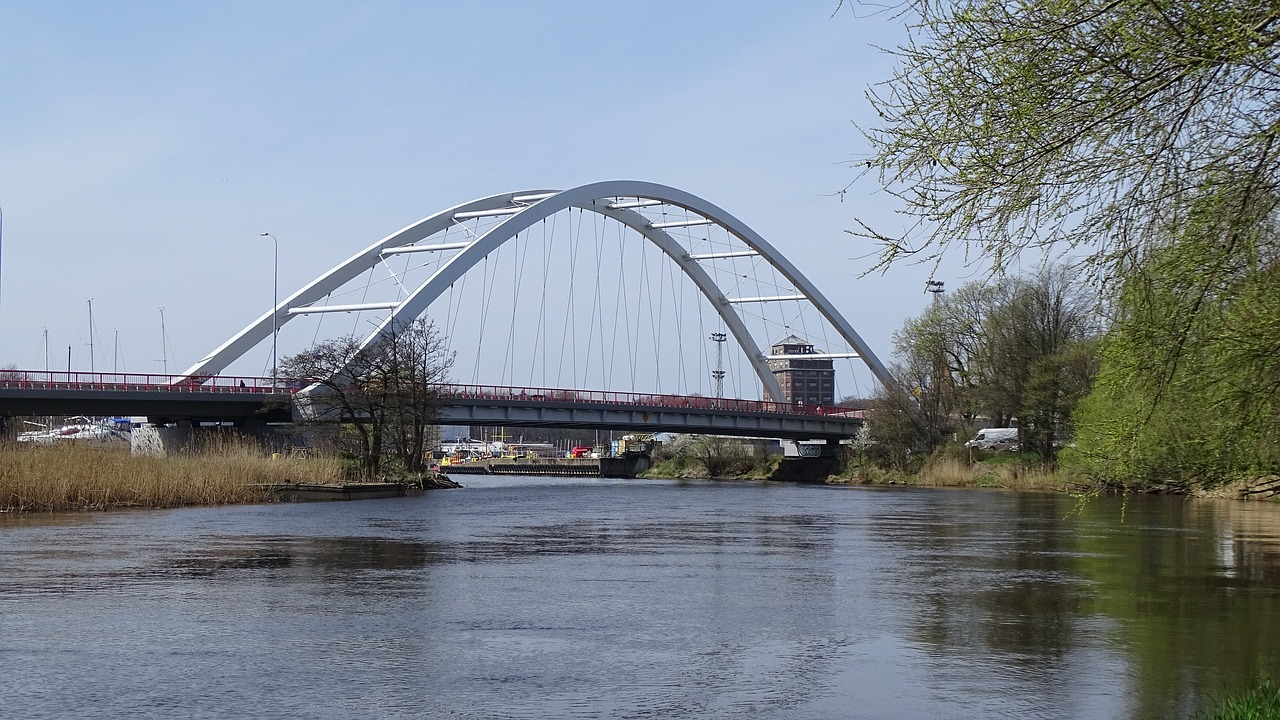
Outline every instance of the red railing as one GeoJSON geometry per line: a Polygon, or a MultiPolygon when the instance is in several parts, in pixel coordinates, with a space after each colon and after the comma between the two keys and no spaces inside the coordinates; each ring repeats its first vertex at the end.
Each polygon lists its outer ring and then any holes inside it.
{"type": "Polygon", "coordinates": [[[188,377],[168,374],[40,371],[14,370],[0,370],[0,388],[58,389],[107,391],[111,390],[216,393],[291,393],[302,387],[297,381],[281,378],[242,377],[238,376],[188,377]]]}
{"type": "Polygon", "coordinates": [[[862,418],[861,411],[841,407],[799,404],[766,401],[663,394],[586,390],[510,387],[503,386],[449,384],[442,387],[442,395],[446,398],[492,400],[507,402],[564,402],[578,404],[606,404],[674,409],[724,410],[738,412],[753,412],[801,415],[862,418]]]}
{"type": "MultiPolygon", "coordinates": [[[[841,407],[697,396],[551,388],[538,388],[461,384],[440,385],[442,397],[463,400],[493,400],[508,403],[560,402],[578,404],[604,404],[661,409],[717,410],[847,418],[856,419],[863,417],[861,411],[841,407]]],[[[160,374],[0,370],[0,388],[59,389],[94,391],[158,391],[196,393],[288,394],[302,389],[307,383],[299,379],[238,376],[191,377],[160,374]]]]}

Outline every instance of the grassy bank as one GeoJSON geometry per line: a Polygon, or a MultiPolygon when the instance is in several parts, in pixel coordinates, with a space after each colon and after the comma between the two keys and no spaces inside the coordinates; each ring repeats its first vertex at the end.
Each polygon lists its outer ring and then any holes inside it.
{"type": "Polygon", "coordinates": [[[713,463],[710,470],[704,462],[694,458],[684,457],[675,457],[655,461],[648,470],[640,474],[640,477],[656,479],[747,479],[758,480],[770,478],[779,465],[780,457],[748,458],[744,461],[731,466],[723,467],[713,463]]]}
{"type": "MultiPolygon", "coordinates": [[[[1033,458],[1005,454],[988,458],[981,462],[970,462],[966,458],[943,456],[930,458],[918,471],[910,472],[882,469],[870,464],[861,465],[846,463],[843,470],[839,470],[839,463],[833,463],[836,474],[803,478],[807,481],[825,481],[829,484],[899,485],[929,487],[1002,488],[1024,490],[1081,491],[1090,487],[1086,479],[1062,470],[1053,471],[1045,469],[1033,458]]],[[[658,461],[641,476],[649,478],[676,479],[706,478],[727,479],[775,479],[783,459],[778,456],[755,458],[729,468],[717,468],[719,472],[713,473],[697,458],[679,456],[658,461]]]]}
{"type": "Polygon", "coordinates": [[[1206,720],[1280,720],[1280,688],[1272,680],[1263,678],[1257,681],[1252,687],[1222,699],[1207,713],[1200,716],[1206,720]]]}
{"type": "Polygon", "coordinates": [[[973,462],[965,458],[946,455],[930,457],[918,471],[912,473],[882,469],[868,465],[855,465],[830,478],[828,482],[846,484],[886,484],[930,487],[1005,488],[1003,489],[1077,492],[1089,489],[1091,485],[1087,478],[1063,469],[1048,469],[1031,458],[1007,454],[973,462]]]}
{"type": "Polygon", "coordinates": [[[919,469],[911,472],[887,470],[868,463],[846,462],[844,470],[830,478],[827,482],[845,484],[886,484],[930,487],[993,488],[1081,493],[1125,493],[1184,494],[1188,496],[1275,502],[1280,501],[1280,476],[1272,474],[1245,478],[1222,484],[1128,486],[1089,477],[1079,463],[1067,461],[1048,469],[1035,454],[969,452],[945,447],[925,460],[919,469]]]}
{"type": "Polygon", "coordinates": [[[47,512],[71,510],[96,510],[131,507],[166,507],[261,502],[272,498],[258,486],[265,484],[309,482],[342,482],[343,474],[337,459],[266,458],[256,445],[225,443],[196,455],[163,458],[130,454],[127,450],[107,450],[67,444],[39,447],[0,445],[0,512],[47,512]]]}

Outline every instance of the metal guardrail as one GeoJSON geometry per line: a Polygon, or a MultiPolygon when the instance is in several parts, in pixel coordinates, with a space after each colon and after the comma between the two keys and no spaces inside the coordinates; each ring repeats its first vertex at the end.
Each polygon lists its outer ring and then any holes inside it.
{"type": "MultiPolygon", "coordinates": [[[[507,403],[530,403],[559,402],[577,404],[599,404],[666,409],[725,411],[861,419],[863,412],[841,407],[832,407],[754,400],[646,393],[466,384],[445,384],[440,386],[440,396],[447,399],[468,400],[492,400],[507,403]]],[[[270,378],[246,376],[191,377],[163,374],[2,370],[0,374],[0,389],[172,392],[176,393],[265,394],[292,394],[307,386],[307,381],[294,378],[270,378]]]]}
{"type": "Polygon", "coordinates": [[[861,419],[862,412],[848,408],[810,405],[754,400],[627,392],[449,384],[442,387],[442,397],[469,400],[497,400],[505,402],[561,402],[579,404],[605,404],[673,409],[721,410],[735,412],[748,412],[861,419]]]}
{"type": "Polygon", "coordinates": [[[31,371],[10,369],[0,371],[0,389],[41,389],[103,391],[159,391],[205,393],[291,393],[303,387],[295,380],[232,376],[220,376],[203,378],[164,374],[130,373],[31,371]]]}

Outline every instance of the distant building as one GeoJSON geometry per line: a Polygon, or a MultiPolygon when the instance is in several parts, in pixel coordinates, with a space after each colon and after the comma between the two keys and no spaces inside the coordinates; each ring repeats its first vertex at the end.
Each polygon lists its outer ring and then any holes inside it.
{"type": "Polygon", "coordinates": [[[784,394],[784,401],[812,405],[834,406],[834,372],[832,358],[812,357],[821,353],[810,344],[793,335],[773,344],[771,352],[771,358],[768,363],[784,394]]]}

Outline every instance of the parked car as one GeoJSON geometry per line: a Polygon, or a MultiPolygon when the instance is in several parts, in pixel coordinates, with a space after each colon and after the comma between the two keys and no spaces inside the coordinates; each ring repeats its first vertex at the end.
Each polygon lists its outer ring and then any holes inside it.
{"type": "Polygon", "coordinates": [[[1018,428],[987,428],[978,431],[972,439],[965,443],[965,447],[993,451],[1017,451],[1019,447],[1018,428]]]}

